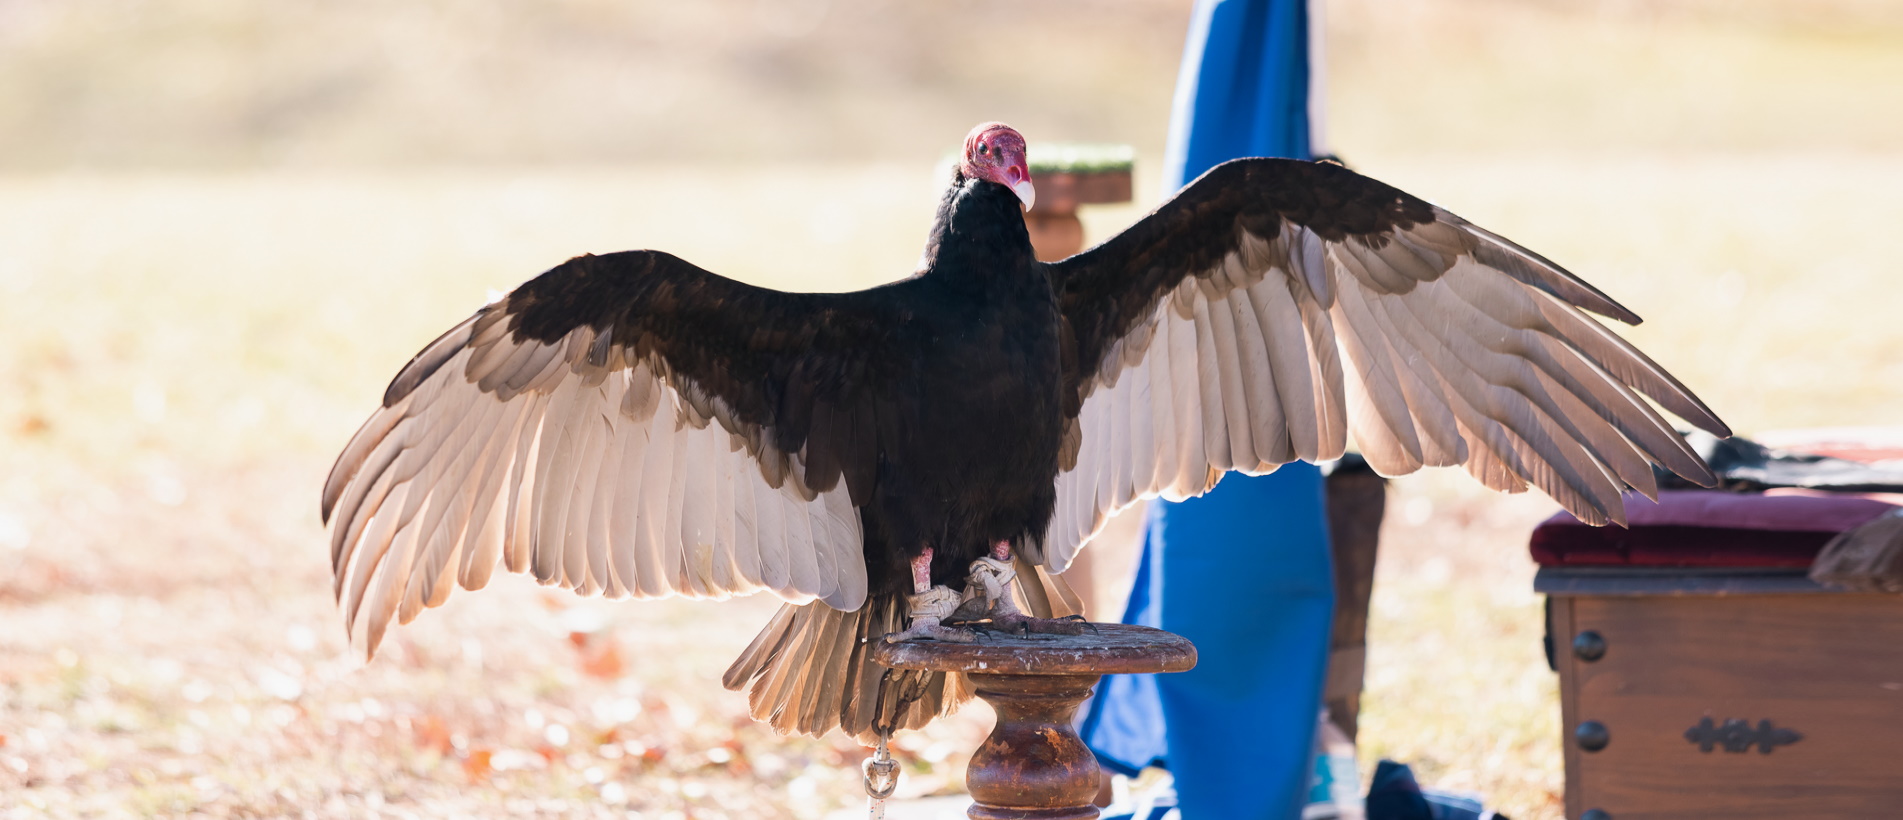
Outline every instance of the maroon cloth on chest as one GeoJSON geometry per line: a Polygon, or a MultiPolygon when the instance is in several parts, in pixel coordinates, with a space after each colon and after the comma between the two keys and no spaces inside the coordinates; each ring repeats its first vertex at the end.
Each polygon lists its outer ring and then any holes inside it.
{"type": "Polygon", "coordinates": [[[1884,502],[1852,496],[1764,495],[1705,490],[1660,491],[1658,504],[1635,494],[1625,496],[1630,528],[1588,526],[1561,511],[1535,528],[1529,543],[1533,559],[1542,566],[1769,567],[1806,568],[1833,536],[1867,522],[1896,507],[1884,502]]]}

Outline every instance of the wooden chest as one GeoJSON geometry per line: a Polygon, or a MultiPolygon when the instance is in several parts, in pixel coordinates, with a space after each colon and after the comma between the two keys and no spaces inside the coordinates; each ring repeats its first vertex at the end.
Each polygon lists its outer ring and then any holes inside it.
{"type": "Polygon", "coordinates": [[[1655,818],[1903,818],[1903,595],[1833,593],[1814,585],[1797,569],[1545,567],[1535,585],[1549,596],[1549,634],[1561,685],[1567,816],[1576,820],[1635,820],[1655,818]]]}

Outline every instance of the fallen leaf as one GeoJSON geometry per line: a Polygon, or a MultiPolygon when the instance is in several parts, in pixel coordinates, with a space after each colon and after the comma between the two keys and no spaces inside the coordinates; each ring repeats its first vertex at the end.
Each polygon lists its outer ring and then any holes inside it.
{"type": "Polygon", "coordinates": [[[439,755],[447,755],[452,747],[451,735],[444,720],[436,715],[429,715],[412,722],[412,728],[417,747],[432,751],[439,755]]]}
{"type": "Polygon", "coordinates": [[[581,667],[585,674],[598,679],[609,680],[618,678],[625,674],[627,666],[617,643],[611,640],[595,641],[592,646],[584,647],[581,662],[581,667]]]}
{"type": "Polygon", "coordinates": [[[492,761],[493,751],[487,748],[471,749],[468,755],[463,761],[462,766],[466,777],[472,783],[486,781],[493,770],[492,761]]]}

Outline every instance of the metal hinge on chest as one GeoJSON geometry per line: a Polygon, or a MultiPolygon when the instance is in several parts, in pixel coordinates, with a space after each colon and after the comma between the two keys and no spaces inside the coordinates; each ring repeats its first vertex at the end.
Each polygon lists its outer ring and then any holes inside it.
{"type": "Polygon", "coordinates": [[[1792,729],[1775,727],[1770,720],[1760,720],[1755,728],[1747,720],[1727,719],[1720,726],[1709,715],[1683,733],[1688,742],[1698,745],[1701,752],[1709,753],[1718,747],[1729,753],[1745,753],[1756,744],[1761,754],[1770,754],[1776,746],[1793,744],[1804,738],[1802,734],[1792,729]]]}

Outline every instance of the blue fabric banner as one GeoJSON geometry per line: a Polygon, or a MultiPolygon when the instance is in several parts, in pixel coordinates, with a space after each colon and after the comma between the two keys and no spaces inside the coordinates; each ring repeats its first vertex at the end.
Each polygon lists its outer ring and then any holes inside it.
{"type": "Polygon", "coordinates": [[[1306,0],[1200,0],[1195,6],[1173,103],[1171,124],[1165,157],[1165,189],[1175,190],[1222,161],[1247,156],[1272,156],[1312,159],[1308,12],[1306,0]]]}
{"type": "MultiPolygon", "coordinates": [[[[1326,668],[1334,598],[1321,474],[1315,466],[1296,462],[1266,477],[1230,476],[1201,499],[1152,505],[1141,560],[1124,622],[1155,626],[1185,635],[1199,646],[1199,665],[1189,673],[1158,676],[1112,676],[1102,684],[1085,720],[1084,737],[1107,767],[1130,774],[1152,764],[1170,768],[1184,820],[1299,817],[1312,763],[1313,738],[1326,668]]],[[[1304,0],[1199,0],[1194,11],[1175,99],[1165,173],[1172,190],[1228,158],[1251,156],[1311,157],[1309,14],[1304,0]]]]}

